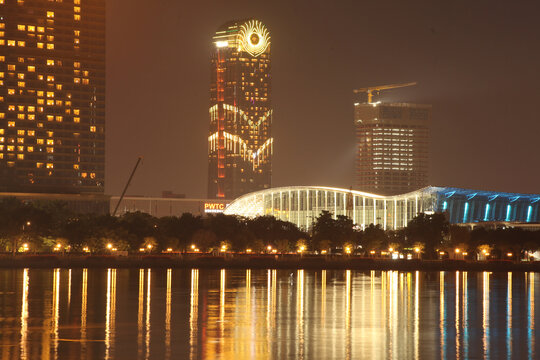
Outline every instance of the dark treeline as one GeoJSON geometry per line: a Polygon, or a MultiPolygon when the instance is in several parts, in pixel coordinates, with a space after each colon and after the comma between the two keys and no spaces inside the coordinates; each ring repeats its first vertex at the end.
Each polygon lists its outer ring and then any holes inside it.
{"type": "Polygon", "coordinates": [[[170,249],[175,252],[193,251],[195,247],[199,252],[217,252],[221,251],[244,252],[248,249],[255,253],[272,251],[282,253],[301,251],[319,253],[347,253],[369,257],[389,256],[390,252],[410,253],[416,256],[431,259],[442,257],[460,258],[524,258],[526,254],[540,249],[540,231],[528,231],[517,228],[490,230],[479,228],[471,231],[467,228],[449,224],[444,214],[420,214],[411,220],[405,229],[384,231],[380,226],[369,225],[363,230],[355,226],[350,218],[338,215],[335,220],[330,212],[323,211],[314,223],[309,233],[302,231],[292,223],[266,216],[250,219],[220,214],[202,217],[186,213],[179,217],[174,216],[157,218],[145,213],[136,212],[117,217],[106,215],[82,215],[71,213],[62,202],[25,203],[13,198],[2,198],[0,202],[0,252],[81,252],[106,253],[113,250],[120,251],[139,252],[142,248],[146,252],[161,252],[170,249]]]}

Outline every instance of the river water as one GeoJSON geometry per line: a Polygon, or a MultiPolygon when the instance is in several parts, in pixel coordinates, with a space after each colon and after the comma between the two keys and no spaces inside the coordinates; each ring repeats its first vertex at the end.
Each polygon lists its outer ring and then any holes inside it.
{"type": "Polygon", "coordinates": [[[533,273],[352,271],[271,270],[95,269],[0,269],[0,359],[349,359],[535,359],[540,357],[539,338],[536,322],[539,317],[540,274],[533,273]]]}

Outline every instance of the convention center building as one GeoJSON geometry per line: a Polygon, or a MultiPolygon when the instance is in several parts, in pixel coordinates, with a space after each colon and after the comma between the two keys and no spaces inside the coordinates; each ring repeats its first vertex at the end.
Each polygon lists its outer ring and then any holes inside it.
{"type": "Polygon", "coordinates": [[[431,214],[437,212],[446,213],[450,224],[465,224],[497,222],[531,224],[540,222],[539,206],[540,194],[525,194],[483,191],[446,187],[427,187],[401,195],[385,196],[339,188],[312,186],[293,186],[267,189],[246,194],[232,201],[225,210],[224,214],[243,216],[249,218],[268,215],[294,223],[302,229],[310,229],[318,216],[325,210],[331,212],[333,216],[344,215],[352,219],[355,224],[363,229],[370,224],[380,225],[385,230],[399,229],[405,227],[411,219],[420,213],[431,214]]]}

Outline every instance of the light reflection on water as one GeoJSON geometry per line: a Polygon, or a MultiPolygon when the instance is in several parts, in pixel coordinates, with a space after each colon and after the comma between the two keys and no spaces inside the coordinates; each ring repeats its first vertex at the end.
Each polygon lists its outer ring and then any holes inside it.
{"type": "Polygon", "coordinates": [[[536,273],[513,273],[358,271],[265,270],[95,269],[24,269],[20,270],[0,270],[0,359],[124,359],[185,358],[196,359],[421,359],[425,358],[458,359],[480,358],[534,359],[539,356],[536,349],[537,342],[535,295],[540,282],[536,273]]]}

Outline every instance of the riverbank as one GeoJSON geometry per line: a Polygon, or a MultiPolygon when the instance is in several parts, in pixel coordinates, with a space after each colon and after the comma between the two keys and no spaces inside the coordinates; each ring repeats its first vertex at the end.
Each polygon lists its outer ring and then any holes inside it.
{"type": "Polygon", "coordinates": [[[6,255],[0,256],[0,268],[205,268],[256,269],[324,269],[374,270],[423,271],[506,271],[540,272],[540,262],[483,261],[445,260],[397,260],[334,256],[336,257],[312,256],[238,256],[172,255],[122,256],[100,255],[30,255],[6,255]]]}

